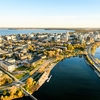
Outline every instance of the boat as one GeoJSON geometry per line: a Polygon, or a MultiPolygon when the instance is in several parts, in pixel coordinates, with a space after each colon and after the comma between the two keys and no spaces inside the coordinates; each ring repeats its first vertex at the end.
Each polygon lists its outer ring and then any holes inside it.
{"type": "Polygon", "coordinates": [[[50,76],[47,80],[47,82],[49,82],[52,76],[51,74],[50,76]]]}

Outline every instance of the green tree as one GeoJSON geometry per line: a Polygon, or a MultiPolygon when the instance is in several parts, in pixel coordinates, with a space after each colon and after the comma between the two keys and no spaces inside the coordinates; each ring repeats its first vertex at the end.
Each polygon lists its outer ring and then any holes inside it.
{"type": "Polygon", "coordinates": [[[6,95],[7,93],[7,91],[5,89],[3,92],[3,95],[6,95]]]}

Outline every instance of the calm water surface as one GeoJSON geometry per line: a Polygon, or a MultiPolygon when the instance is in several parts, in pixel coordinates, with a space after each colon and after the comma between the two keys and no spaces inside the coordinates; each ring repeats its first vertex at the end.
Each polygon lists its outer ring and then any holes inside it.
{"type": "MultiPolygon", "coordinates": [[[[27,30],[29,29],[25,30],[12,30],[4,29],[0,29],[0,35],[5,35],[18,34],[29,34],[33,32],[34,33],[62,33],[67,31],[65,30],[49,30],[39,29],[27,30]]],[[[66,30],[70,32],[74,32],[74,30],[66,30]]]]}
{"type": "Polygon", "coordinates": [[[99,46],[96,50],[94,57],[100,59],[100,48],[99,46]]]}
{"type": "Polygon", "coordinates": [[[73,58],[65,59],[57,64],[51,72],[52,77],[48,84],[47,81],[38,91],[34,93],[34,96],[40,100],[100,100],[100,79],[91,67],[87,65],[85,61],[84,62],[84,58],[75,57],[73,58]]]}
{"type": "MultiPolygon", "coordinates": [[[[52,77],[50,81],[45,83],[40,89],[33,94],[38,100],[100,100],[100,79],[94,71],[89,65],[87,65],[83,57],[82,58],[76,57],[70,57],[72,58],[67,58],[62,61],[59,62],[53,69],[50,74],[52,75],[52,77]]],[[[26,97],[23,98],[19,100],[30,100],[32,99],[28,97],[24,98],[26,97]]]]}

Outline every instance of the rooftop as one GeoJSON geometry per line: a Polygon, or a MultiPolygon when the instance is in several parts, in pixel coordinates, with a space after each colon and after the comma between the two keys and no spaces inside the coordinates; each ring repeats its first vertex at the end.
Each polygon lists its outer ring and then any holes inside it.
{"type": "Polygon", "coordinates": [[[12,64],[6,61],[2,61],[5,65],[9,66],[13,65],[12,64]]]}
{"type": "Polygon", "coordinates": [[[0,49],[0,54],[6,53],[4,50],[0,49]]]}

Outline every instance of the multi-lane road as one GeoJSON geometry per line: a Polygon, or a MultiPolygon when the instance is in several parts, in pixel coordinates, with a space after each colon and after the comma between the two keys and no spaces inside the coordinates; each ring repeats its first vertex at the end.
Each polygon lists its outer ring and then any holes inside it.
{"type": "Polygon", "coordinates": [[[94,57],[91,52],[92,45],[89,45],[87,48],[87,54],[90,59],[94,62],[93,66],[94,70],[99,77],[100,77],[100,64],[98,63],[94,57]]]}
{"type": "Polygon", "coordinates": [[[24,93],[29,96],[34,100],[38,100],[36,98],[27,91],[20,85],[24,84],[20,81],[14,76],[12,74],[1,67],[1,62],[0,65],[0,70],[2,71],[12,78],[15,82],[14,84],[12,82],[12,85],[14,85],[18,86],[22,89],[23,89],[24,93]],[[17,84],[18,82],[18,85],[17,84]]]}
{"type": "MultiPolygon", "coordinates": [[[[38,78],[42,75],[39,75],[37,77],[35,77],[36,76],[36,74],[38,72],[38,70],[51,63],[54,61],[54,59],[48,59],[48,60],[44,60],[43,64],[40,65],[33,70],[33,72],[32,72],[34,74],[30,75],[30,74],[27,74],[25,75],[26,76],[19,80],[9,72],[6,70],[4,68],[0,67],[0,70],[2,70],[6,74],[9,76],[13,79],[13,82],[11,84],[7,84],[7,85],[0,87],[0,90],[3,90],[8,88],[9,89],[12,86],[14,85],[21,88],[22,89],[26,95],[29,95],[33,100],[37,100],[34,96],[30,94],[30,93],[27,91],[22,86],[25,83],[25,81],[27,78],[29,78],[29,77],[38,78]]],[[[0,65],[1,66],[1,65],[0,65]]],[[[49,67],[50,67],[50,66],[49,67]]]]}

